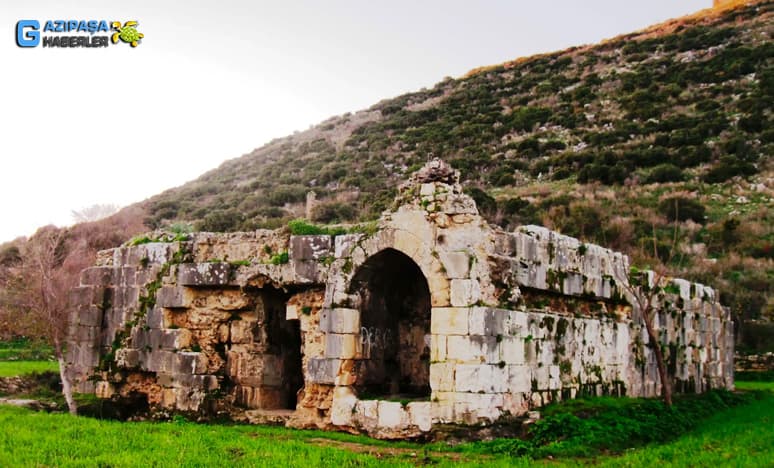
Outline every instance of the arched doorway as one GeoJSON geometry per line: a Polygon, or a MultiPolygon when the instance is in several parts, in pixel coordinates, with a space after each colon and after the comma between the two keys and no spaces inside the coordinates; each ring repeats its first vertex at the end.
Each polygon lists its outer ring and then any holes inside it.
{"type": "Polygon", "coordinates": [[[382,396],[399,396],[403,398],[430,396],[429,374],[430,340],[430,318],[431,298],[427,280],[418,265],[408,256],[394,249],[384,249],[366,260],[357,270],[351,283],[350,293],[358,295],[361,324],[362,361],[358,362],[360,368],[355,386],[361,395],[382,396]]]}

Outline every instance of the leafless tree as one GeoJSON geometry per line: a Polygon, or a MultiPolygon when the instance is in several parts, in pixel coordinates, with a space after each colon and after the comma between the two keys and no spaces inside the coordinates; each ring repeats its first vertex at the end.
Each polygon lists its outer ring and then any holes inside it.
{"type": "Polygon", "coordinates": [[[72,385],[67,375],[64,351],[69,323],[69,291],[77,284],[79,272],[88,265],[90,258],[78,242],[67,244],[67,231],[51,226],[47,226],[38,230],[23,246],[20,265],[11,272],[12,277],[6,278],[4,301],[6,305],[16,311],[18,320],[14,325],[16,330],[32,336],[45,337],[52,344],[55,356],[58,361],[64,396],[71,414],[77,414],[77,407],[73,397],[72,385]]]}

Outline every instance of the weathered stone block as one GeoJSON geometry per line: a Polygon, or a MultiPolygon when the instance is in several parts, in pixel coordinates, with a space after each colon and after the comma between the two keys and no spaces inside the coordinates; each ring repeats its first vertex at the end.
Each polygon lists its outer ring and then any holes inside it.
{"type": "Polygon", "coordinates": [[[313,357],[308,360],[307,369],[307,378],[309,382],[321,384],[334,384],[341,367],[342,359],[314,358],[313,357]]]}
{"type": "Polygon", "coordinates": [[[298,310],[298,306],[294,304],[287,304],[286,307],[285,319],[288,320],[298,320],[299,318],[298,310]]]}
{"type": "Polygon", "coordinates": [[[469,323],[469,308],[451,307],[435,307],[431,309],[431,333],[441,335],[467,335],[469,323]]]}
{"type": "Polygon", "coordinates": [[[431,335],[430,348],[430,362],[439,362],[447,360],[447,337],[444,335],[431,335]]]}
{"type": "Polygon", "coordinates": [[[492,393],[501,393],[507,391],[508,383],[508,369],[504,366],[484,364],[457,364],[455,371],[455,392],[492,393]]]}
{"type": "Polygon", "coordinates": [[[77,308],[77,323],[84,326],[95,327],[100,327],[102,323],[103,317],[103,311],[99,307],[95,305],[88,306],[77,308]]]}
{"type": "Polygon", "coordinates": [[[507,364],[521,364],[525,362],[525,354],[524,339],[520,337],[508,336],[503,336],[499,344],[499,349],[500,353],[499,356],[501,361],[507,364]]]}
{"type": "Polygon", "coordinates": [[[115,358],[117,366],[121,368],[129,369],[133,369],[138,367],[140,362],[139,359],[139,353],[137,349],[132,349],[124,348],[116,351],[115,358]]]}
{"type": "Polygon", "coordinates": [[[409,415],[409,421],[411,425],[416,426],[422,431],[425,432],[430,431],[432,427],[431,408],[431,402],[410,402],[407,406],[407,411],[409,415]]]}
{"type": "Polygon", "coordinates": [[[451,305],[454,307],[463,307],[475,305],[481,298],[480,286],[477,280],[463,279],[451,279],[450,294],[451,305]]]}
{"type": "Polygon", "coordinates": [[[344,334],[355,334],[360,332],[360,313],[358,309],[338,308],[332,309],[323,309],[320,315],[320,331],[325,332],[344,334]]]}
{"type": "Polygon", "coordinates": [[[492,422],[498,419],[502,415],[503,399],[503,394],[460,393],[456,393],[454,403],[454,418],[458,423],[475,424],[482,422],[492,422]]]}
{"type": "Polygon", "coordinates": [[[336,236],[334,240],[335,241],[334,256],[338,258],[346,257],[350,255],[352,250],[357,244],[359,240],[363,237],[363,234],[347,234],[345,235],[336,236]]]}
{"type": "Polygon", "coordinates": [[[336,387],[334,390],[332,406],[331,407],[331,424],[339,426],[352,426],[355,411],[355,407],[359,400],[350,387],[336,387]]]}
{"type": "Polygon", "coordinates": [[[497,338],[492,336],[447,336],[447,360],[463,363],[498,363],[500,359],[497,343],[497,338]]]}
{"type": "Polygon", "coordinates": [[[393,430],[404,428],[409,425],[409,417],[407,413],[400,402],[395,402],[380,400],[378,403],[378,427],[393,430]]]}
{"type": "Polygon", "coordinates": [[[319,260],[327,256],[331,255],[331,245],[332,243],[331,236],[325,235],[303,235],[299,236],[291,236],[290,241],[290,246],[289,255],[292,260],[319,260]]]}
{"type": "Polygon", "coordinates": [[[376,429],[378,422],[378,400],[357,400],[355,408],[355,413],[354,418],[357,424],[364,429],[370,432],[376,429]]]}
{"type": "Polygon", "coordinates": [[[163,286],[156,294],[156,304],[161,307],[172,308],[183,308],[190,307],[193,297],[192,292],[185,287],[163,286]]]}
{"type": "Polygon", "coordinates": [[[80,283],[83,286],[91,285],[96,286],[107,286],[111,284],[113,279],[114,267],[92,267],[86,269],[81,272],[80,283]]]}
{"type": "Polygon", "coordinates": [[[451,363],[431,363],[429,371],[430,386],[433,392],[437,392],[454,391],[455,377],[455,365],[451,363]]]}
{"type": "Polygon", "coordinates": [[[232,267],[230,263],[197,263],[195,264],[182,264],[178,266],[178,284],[182,286],[221,286],[230,284],[232,281],[231,275],[232,267]]]}
{"type": "Polygon", "coordinates": [[[359,337],[353,334],[344,334],[328,333],[325,337],[325,358],[353,359],[360,353],[361,345],[359,337]]]}
{"type": "Polygon", "coordinates": [[[465,251],[453,251],[455,252],[440,251],[439,256],[440,260],[446,272],[446,276],[451,279],[459,279],[468,278],[470,273],[470,267],[472,262],[471,257],[472,255],[465,251]]]}
{"type": "Polygon", "coordinates": [[[508,391],[512,393],[516,393],[529,392],[531,389],[532,369],[529,365],[507,365],[508,375],[508,391]]]}

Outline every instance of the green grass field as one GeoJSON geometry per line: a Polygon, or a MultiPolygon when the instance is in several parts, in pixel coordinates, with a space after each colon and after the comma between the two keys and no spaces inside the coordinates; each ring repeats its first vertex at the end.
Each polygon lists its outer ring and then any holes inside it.
{"type": "MultiPolygon", "coordinates": [[[[598,464],[605,466],[772,466],[774,457],[774,393],[762,392],[758,398],[722,411],[702,421],[691,431],[668,443],[649,445],[617,456],[603,455],[583,458],[561,457],[538,460],[485,452],[486,446],[478,442],[454,449],[438,443],[425,445],[376,441],[363,437],[315,431],[299,431],[273,427],[234,425],[203,425],[184,422],[119,422],[57,414],[38,413],[22,409],[0,406],[0,466],[108,466],[121,467],[144,466],[413,466],[430,462],[439,466],[532,466],[536,465],[567,466],[598,464]]],[[[771,389],[774,383],[760,382],[771,389]]]]}
{"type": "Polygon", "coordinates": [[[0,361],[0,377],[8,377],[31,374],[31,373],[35,372],[39,373],[49,371],[58,372],[58,363],[55,361],[0,361]]]}
{"type": "MultiPolygon", "coordinates": [[[[623,398],[601,398],[574,400],[545,408],[530,441],[503,439],[450,446],[444,443],[423,444],[380,441],[360,436],[318,431],[301,431],[268,426],[194,424],[178,418],[172,422],[123,422],[40,412],[0,405],[0,467],[51,466],[109,466],[113,467],[178,466],[448,466],[603,466],[662,467],[705,466],[774,467],[774,382],[769,374],[756,374],[736,383],[741,393],[715,392],[699,396],[679,397],[673,409],[666,409],[658,401],[623,398]]],[[[57,363],[49,361],[0,361],[0,377],[57,370],[57,363]]],[[[61,396],[44,387],[30,397],[59,401],[61,396]]],[[[82,395],[81,404],[94,403],[93,396],[82,395]]]]}

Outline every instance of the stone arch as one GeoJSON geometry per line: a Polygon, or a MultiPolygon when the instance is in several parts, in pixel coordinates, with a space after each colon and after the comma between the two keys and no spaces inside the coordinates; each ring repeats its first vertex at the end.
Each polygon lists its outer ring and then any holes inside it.
{"type": "Polygon", "coordinates": [[[426,277],[419,265],[409,256],[395,248],[385,248],[370,256],[355,270],[347,292],[355,298],[355,304],[360,316],[360,357],[354,385],[359,392],[374,395],[399,395],[411,397],[424,397],[430,395],[429,375],[430,351],[431,291],[426,277]]]}

